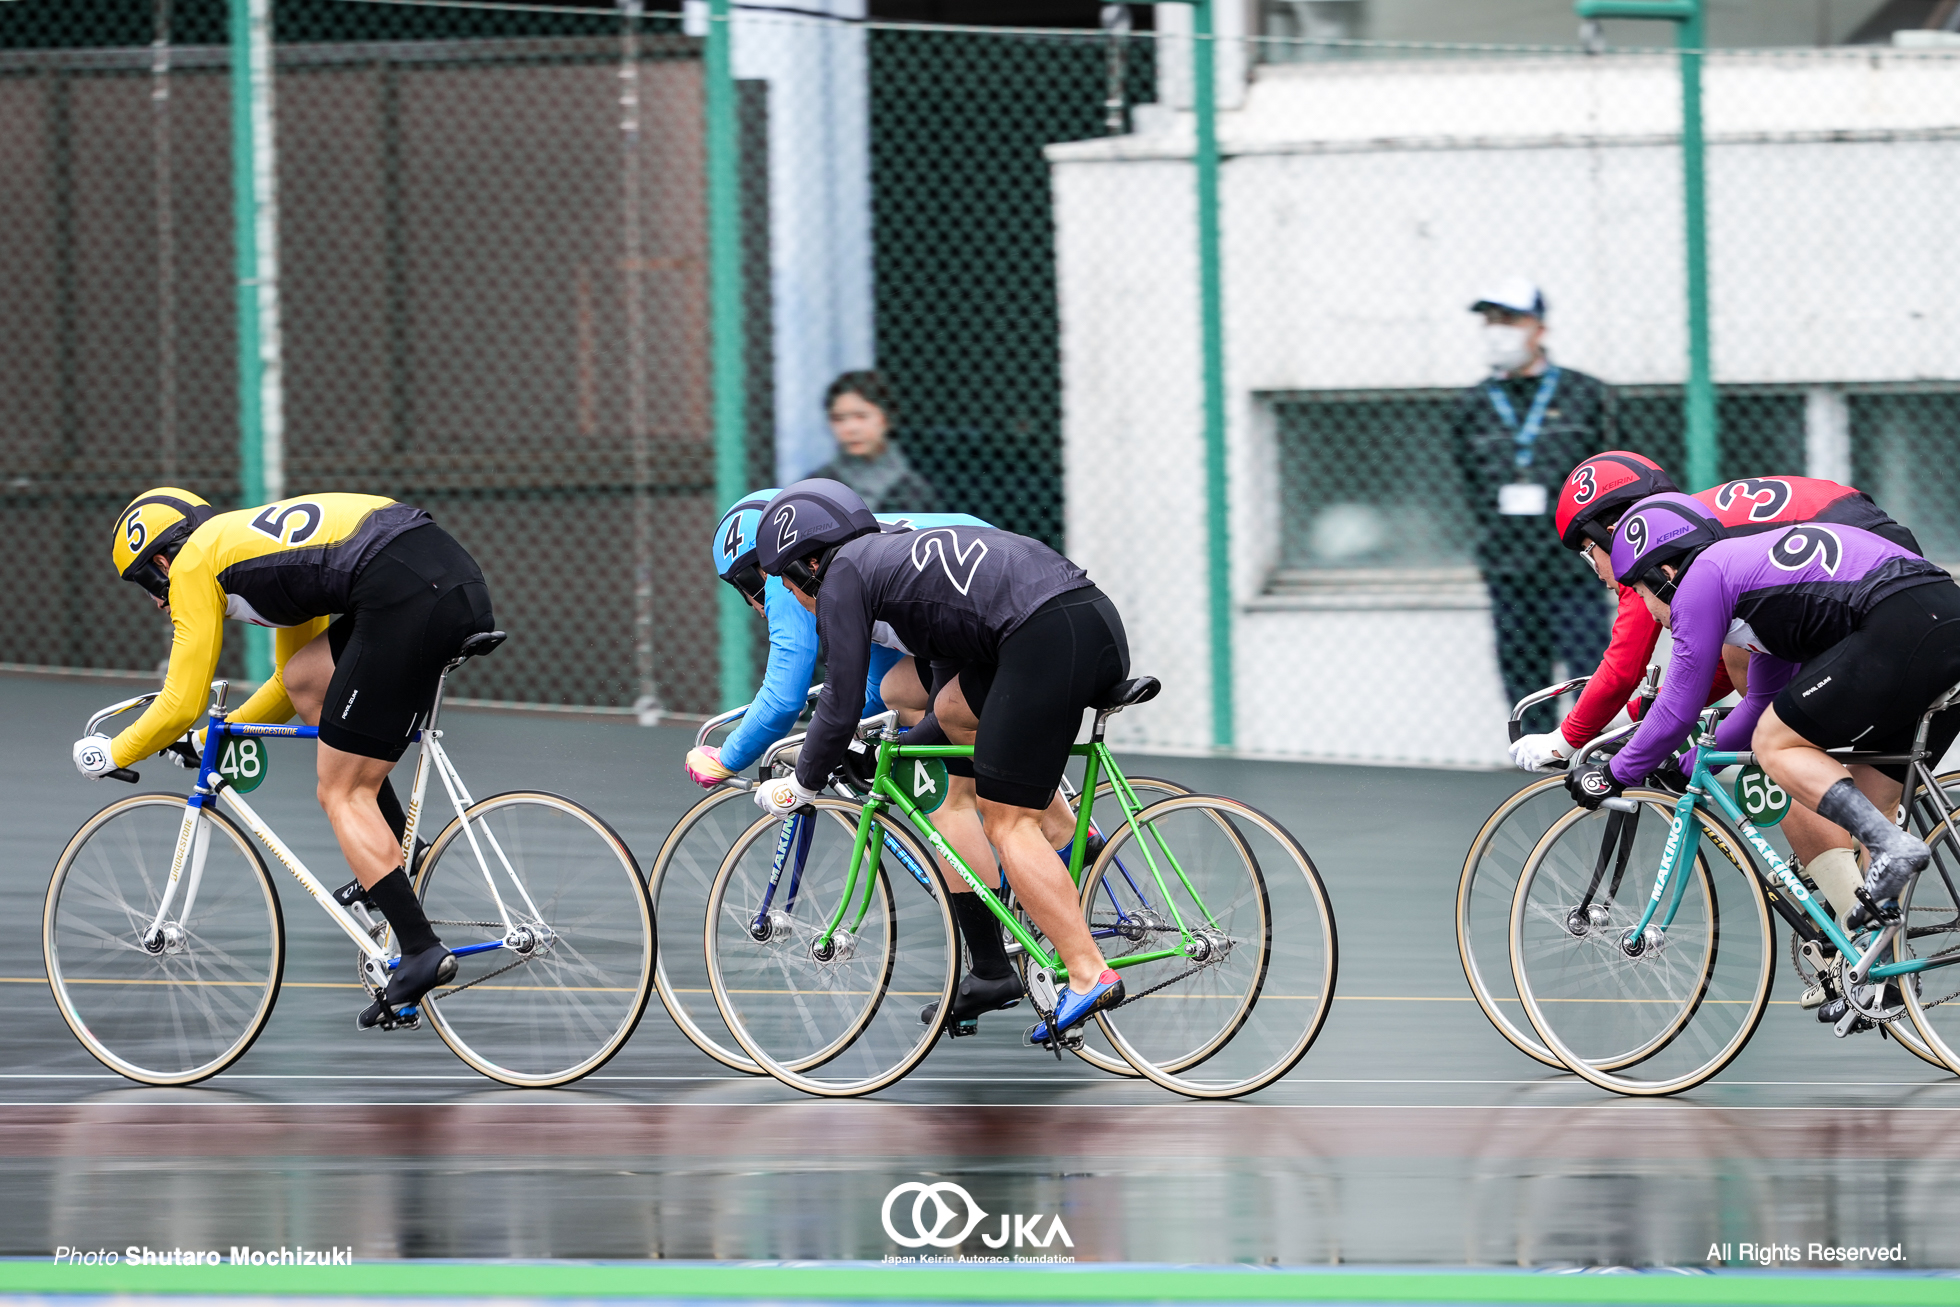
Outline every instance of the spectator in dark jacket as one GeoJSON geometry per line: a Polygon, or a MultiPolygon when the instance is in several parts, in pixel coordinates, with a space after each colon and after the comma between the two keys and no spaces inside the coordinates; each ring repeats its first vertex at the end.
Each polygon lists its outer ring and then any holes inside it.
{"type": "MultiPolygon", "coordinates": [[[[1538,287],[1519,277],[1495,287],[1470,307],[1482,316],[1489,378],[1461,392],[1452,421],[1452,451],[1463,476],[1478,535],[1476,555],[1491,597],[1498,659],[1507,705],[1552,682],[1554,661],[1562,661],[1569,676],[1595,667],[1609,636],[1610,606],[1602,585],[1560,543],[1550,516],[1559,488],[1573,467],[1593,454],[1615,447],[1612,392],[1599,378],[1553,363],[1545,350],[1545,299],[1538,287]]],[[[1526,716],[1527,731],[1550,730],[1551,706],[1545,704],[1526,716]]]]}
{"type": "Polygon", "coordinates": [[[901,451],[891,443],[891,431],[897,412],[890,386],[878,371],[847,371],[832,382],[825,395],[826,414],[839,446],[837,456],[808,476],[841,481],[857,493],[874,513],[937,512],[940,508],[939,497],[927,480],[911,467],[901,451]]]}

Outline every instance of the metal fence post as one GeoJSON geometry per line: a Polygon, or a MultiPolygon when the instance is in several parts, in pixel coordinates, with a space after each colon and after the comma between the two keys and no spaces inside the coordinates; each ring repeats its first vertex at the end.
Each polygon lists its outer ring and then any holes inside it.
{"type": "Polygon", "coordinates": [[[1206,506],[1213,748],[1225,751],[1235,743],[1232,607],[1227,472],[1219,202],[1219,152],[1216,134],[1215,45],[1211,0],[1197,0],[1193,7],[1193,94],[1195,127],[1206,483],[1206,506]]]}
{"type": "Polygon", "coordinates": [[[1624,19],[1672,21],[1675,25],[1681,79],[1684,230],[1687,289],[1689,369],[1684,401],[1689,489],[1703,489],[1719,481],[1719,436],[1712,369],[1707,274],[1705,181],[1700,69],[1705,32],[1702,0],[1576,0],[1576,14],[1584,20],[1624,19]]]}
{"type": "MultiPolygon", "coordinates": [[[[229,0],[229,56],[233,179],[240,457],[240,505],[248,507],[283,496],[283,405],[277,275],[276,153],[272,109],[271,0],[229,0]]],[[[246,667],[248,678],[263,682],[273,675],[270,632],[264,627],[247,626],[246,667]]]]}
{"type": "MultiPolygon", "coordinates": [[[[718,515],[752,487],[746,485],[746,390],[738,115],[732,64],[732,6],[729,0],[710,0],[704,55],[712,355],[713,422],[715,449],[715,508],[718,515]]],[[[747,605],[731,585],[717,585],[721,707],[730,708],[746,701],[753,693],[750,641],[752,618],[747,605]]]]}

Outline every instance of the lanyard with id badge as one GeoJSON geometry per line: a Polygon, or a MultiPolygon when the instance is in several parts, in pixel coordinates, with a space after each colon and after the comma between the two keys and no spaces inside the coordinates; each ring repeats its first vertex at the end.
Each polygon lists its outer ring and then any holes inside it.
{"type": "Polygon", "coordinates": [[[1503,425],[1513,435],[1514,463],[1519,479],[1499,487],[1497,511],[1504,516],[1538,516],[1547,512],[1548,494],[1545,485],[1523,479],[1535,459],[1535,446],[1560,379],[1560,369],[1554,365],[1543,375],[1531,405],[1522,423],[1501,384],[1494,379],[1487,384],[1487,393],[1503,425]]]}

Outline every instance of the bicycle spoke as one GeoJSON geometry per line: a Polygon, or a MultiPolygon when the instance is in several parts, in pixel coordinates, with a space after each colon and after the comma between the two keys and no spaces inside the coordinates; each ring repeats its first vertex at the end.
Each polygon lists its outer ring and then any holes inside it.
{"type": "Polygon", "coordinates": [[[237,829],[215,813],[199,817],[212,825],[202,880],[190,918],[182,917],[180,898],[165,919],[165,945],[155,953],[144,947],[143,936],[156,916],[186,809],[182,799],[151,795],[124,800],[98,813],[70,843],[51,881],[44,921],[44,943],[50,978],[64,1016],[88,1050],[112,1069],[149,1084],[185,1084],[213,1075],[243,1055],[270,1015],[283,965],[283,932],[277,900],[262,865],[237,829]]]}
{"type": "Polygon", "coordinates": [[[483,849],[481,862],[458,823],[452,822],[432,847],[418,878],[425,907],[451,947],[496,941],[506,945],[461,958],[458,982],[435,992],[425,1007],[438,1032],[456,1053],[476,1069],[505,1083],[536,1086],[567,1083],[602,1066],[633,1033],[653,985],[652,915],[630,853],[605,823],[566,800],[546,794],[516,793],[483,801],[468,810],[483,849]],[[486,861],[519,939],[517,948],[507,936],[483,870],[486,861]]]}

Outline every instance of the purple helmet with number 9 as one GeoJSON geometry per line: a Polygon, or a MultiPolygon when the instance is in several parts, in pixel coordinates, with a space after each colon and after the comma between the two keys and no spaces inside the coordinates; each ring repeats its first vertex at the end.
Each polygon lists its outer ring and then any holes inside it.
{"type": "Polygon", "coordinates": [[[843,482],[815,477],[797,482],[777,494],[764,508],[758,528],[757,562],[764,573],[786,577],[807,594],[816,594],[816,575],[805,560],[833,549],[854,538],[880,530],[878,522],[859,495],[843,482]]]}
{"type": "Polygon", "coordinates": [[[1647,582],[1661,599],[1670,599],[1679,575],[1672,582],[1655,572],[1663,563],[1685,568],[1700,551],[1726,537],[1726,530],[1708,507],[1686,493],[1672,492],[1648,496],[1632,505],[1618,524],[1612,538],[1611,559],[1614,576],[1623,586],[1647,582]]]}

